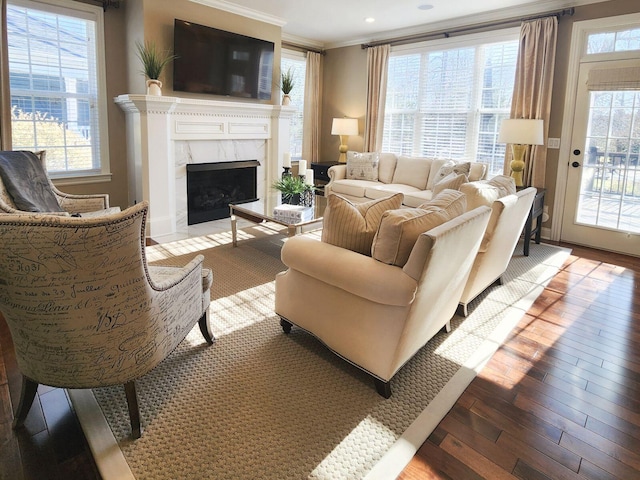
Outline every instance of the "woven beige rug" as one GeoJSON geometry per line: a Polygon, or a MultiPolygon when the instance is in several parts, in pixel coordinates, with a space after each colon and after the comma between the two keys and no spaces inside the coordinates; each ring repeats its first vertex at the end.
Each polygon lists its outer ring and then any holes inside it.
{"type": "Polygon", "coordinates": [[[208,348],[196,327],[167,360],[137,382],[143,427],[142,439],[130,441],[130,428],[123,387],[69,392],[103,478],[168,479],[331,479],[394,478],[447,411],[569,255],[568,250],[542,244],[531,246],[531,255],[525,258],[519,245],[501,287],[493,287],[472,305],[469,318],[454,317],[451,334],[439,333],[392,380],[393,396],[386,400],[377,394],[369,377],[335,355],[307,333],[295,328],[285,336],[273,311],[275,274],[285,268],[278,258],[284,237],[265,228],[244,228],[238,248],[231,247],[229,233],[196,238],[149,248],[149,260],[157,263],[182,265],[196,253],[205,254],[205,265],[214,271],[211,310],[216,343],[208,348]]]}

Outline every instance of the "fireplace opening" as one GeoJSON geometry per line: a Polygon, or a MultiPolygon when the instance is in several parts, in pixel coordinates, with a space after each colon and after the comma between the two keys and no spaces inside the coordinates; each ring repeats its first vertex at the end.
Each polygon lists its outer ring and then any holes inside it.
{"type": "Polygon", "coordinates": [[[229,203],[245,203],[257,200],[257,168],[260,164],[256,159],[246,161],[240,161],[192,164],[187,164],[187,224],[191,225],[229,217],[229,203]]]}

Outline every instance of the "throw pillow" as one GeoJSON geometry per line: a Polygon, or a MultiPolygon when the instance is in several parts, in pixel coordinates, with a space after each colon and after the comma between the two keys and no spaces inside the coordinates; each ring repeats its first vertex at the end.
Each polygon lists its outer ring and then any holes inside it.
{"type": "Polygon", "coordinates": [[[468,177],[463,173],[457,174],[454,172],[452,172],[437,183],[434,186],[432,191],[435,196],[446,189],[459,190],[461,185],[468,182],[468,177]]]}
{"type": "Polygon", "coordinates": [[[26,151],[5,151],[0,154],[0,176],[8,193],[11,197],[17,210],[29,212],[63,212],[52,189],[42,161],[39,157],[32,152],[26,151]]]}
{"type": "Polygon", "coordinates": [[[322,241],[366,255],[370,256],[372,243],[383,214],[387,210],[400,208],[403,200],[403,194],[398,193],[391,196],[358,204],[353,203],[337,194],[332,194],[327,197],[327,206],[324,213],[322,236],[322,241]]]}
{"type": "Polygon", "coordinates": [[[381,262],[401,267],[405,265],[420,234],[430,230],[463,213],[466,207],[466,202],[464,194],[451,190],[445,190],[439,196],[417,208],[406,208],[387,211],[383,215],[372,246],[372,257],[381,262]]]}
{"type": "Polygon", "coordinates": [[[496,187],[499,191],[499,198],[508,195],[516,193],[516,188],[515,181],[512,177],[504,175],[498,175],[489,180],[486,184],[496,187]]]}
{"type": "Polygon", "coordinates": [[[464,174],[468,176],[471,168],[471,162],[456,163],[455,161],[449,160],[444,163],[436,173],[434,179],[433,185],[434,185],[441,181],[452,173],[459,174],[464,174]]]}
{"type": "Polygon", "coordinates": [[[377,152],[363,153],[348,151],[347,154],[347,179],[365,180],[372,181],[378,181],[379,154],[377,152]]]}

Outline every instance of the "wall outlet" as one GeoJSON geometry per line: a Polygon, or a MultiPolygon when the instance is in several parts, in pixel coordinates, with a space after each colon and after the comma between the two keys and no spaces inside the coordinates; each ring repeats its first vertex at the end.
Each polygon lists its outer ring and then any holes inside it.
{"type": "Polygon", "coordinates": [[[552,149],[559,149],[560,147],[560,138],[548,138],[547,147],[547,148],[552,149]]]}

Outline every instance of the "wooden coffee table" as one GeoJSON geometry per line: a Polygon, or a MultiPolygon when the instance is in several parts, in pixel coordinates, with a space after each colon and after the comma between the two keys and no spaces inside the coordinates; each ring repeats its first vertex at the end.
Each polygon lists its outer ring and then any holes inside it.
{"type": "Polygon", "coordinates": [[[322,222],[324,209],[326,205],[326,198],[319,196],[315,197],[313,215],[312,219],[293,224],[284,222],[274,217],[273,212],[275,207],[282,204],[278,196],[274,195],[263,200],[263,199],[254,202],[229,204],[232,234],[232,243],[235,248],[237,245],[237,217],[245,219],[258,224],[265,222],[272,222],[287,227],[288,236],[293,236],[302,233],[304,227],[314,225],[322,222]]]}

